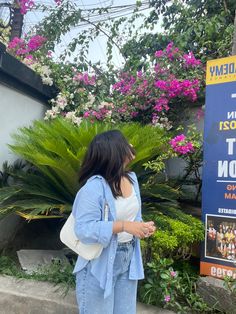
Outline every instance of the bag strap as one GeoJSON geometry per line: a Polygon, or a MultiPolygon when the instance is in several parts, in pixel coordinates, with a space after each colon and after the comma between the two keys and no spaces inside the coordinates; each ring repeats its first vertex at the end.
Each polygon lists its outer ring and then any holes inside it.
{"type": "Polygon", "coordinates": [[[105,190],[104,183],[102,182],[104,197],[105,201],[104,208],[104,221],[108,221],[109,211],[109,206],[106,199],[105,194],[105,190]]]}

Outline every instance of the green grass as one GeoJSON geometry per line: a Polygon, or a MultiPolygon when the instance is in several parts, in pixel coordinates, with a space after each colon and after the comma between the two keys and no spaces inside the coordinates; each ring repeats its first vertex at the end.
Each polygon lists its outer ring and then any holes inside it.
{"type": "Polygon", "coordinates": [[[28,274],[22,270],[18,264],[11,257],[5,256],[0,256],[0,274],[3,275],[13,276],[19,279],[33,279],[39,281],[45,281],[50,282],[62,289],[63,293],[66,294],[70,288],[75,288],[75,278],[72,273],[74,266],[70,264],[62,263],[58,260],[53,261],[50,265],[42,266],[38,268],[38,271],[32,274],[28,274]]]}

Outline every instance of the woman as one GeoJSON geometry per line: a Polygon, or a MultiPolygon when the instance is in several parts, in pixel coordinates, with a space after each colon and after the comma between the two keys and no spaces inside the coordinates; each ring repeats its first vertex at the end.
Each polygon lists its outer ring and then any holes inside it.
{"type": "Polygon", "coordinates": [[[219,231],[217,233],[216,242],[216,246],[219,252],[222,254],[222,240],[223,240],[225,235],[224,234],[222,226],[220,225],[219,231]]]}
{"type": "Polygon", "coordinates": [[[83,243],[100,243],[103,247],[102,253],[98,258],[88,261],[79,256],[74,271],[76,275],[76,294],[80,314],[136,314],[136,307],[137,281],[144,278],[140,246],[140,238],[149,237],[155,232],[154,222],[143,222],[141,216],[141,202],[139,188],[136,175],[126,170],[126,166],[134,159],[135,153],[133,146],[129,144],[120,131],[112,130],[97,135],[91,142],[82,165],[79,178],[82,187],[77,194],[73,207],[73,213],[75,217],[75,232],[79,240],[83,243]],[[105,202],[109,207],[109,217],[108,221],[101,220],[105,202]]]}

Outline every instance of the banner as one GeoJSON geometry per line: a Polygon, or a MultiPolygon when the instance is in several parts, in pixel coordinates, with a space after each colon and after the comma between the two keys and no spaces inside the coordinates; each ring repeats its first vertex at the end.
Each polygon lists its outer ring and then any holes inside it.
{"type": "Polygon", "coordinates": [[[208,61],[207,63],[206,86],[206,105],[204,131],[204,151],[202,205],[202,218],[205,225],[205,240],[202,249],[200,268],[200,273],[204,275],[208,275],[220,278],[227,276],[236,278],[236,173],[236,56],[208,61]]]}

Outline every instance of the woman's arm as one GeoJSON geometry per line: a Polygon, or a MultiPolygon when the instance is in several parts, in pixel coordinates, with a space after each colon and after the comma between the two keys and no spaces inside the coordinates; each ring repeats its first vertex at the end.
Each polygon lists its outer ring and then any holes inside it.
{"type": "Polygon", "coordinates": [[[101,221],[101,209],[102,203],[103,187],[101,182],[99,178],[93,180],[88,183],[78,192],[73,205],[73,212],[75,219],[75,233],[78,238],[82,243],[87,244],[99,243],[106,247],[109,245],[113,232],[113,221],[101,221]]]}

